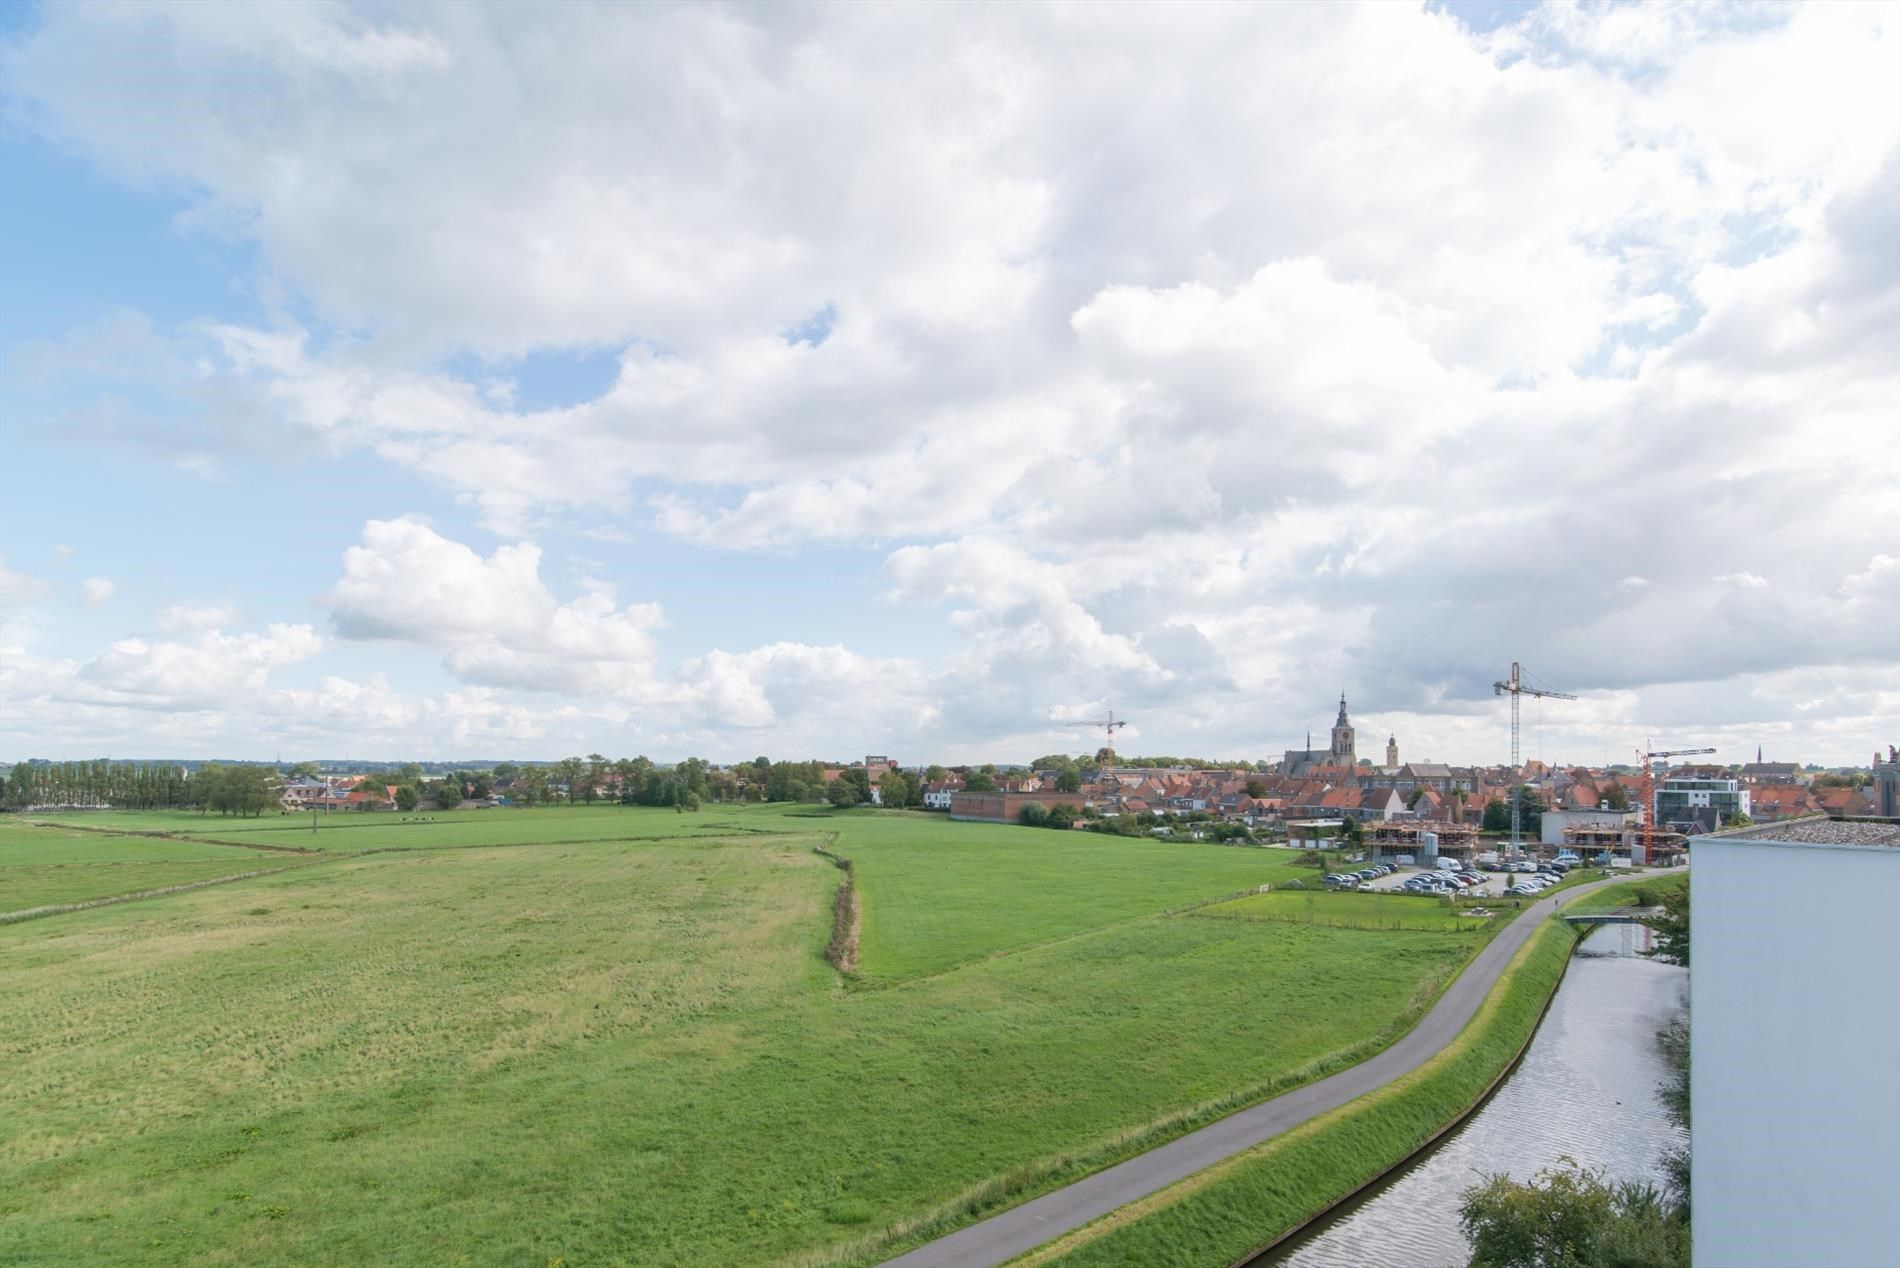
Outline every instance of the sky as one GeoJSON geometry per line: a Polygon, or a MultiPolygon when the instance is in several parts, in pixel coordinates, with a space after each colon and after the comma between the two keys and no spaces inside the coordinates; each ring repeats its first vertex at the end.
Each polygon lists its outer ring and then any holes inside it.
{"type": "Polygon", "coordinates": [[[1508,711],[1491,686],[1515,662],[1577,701],[1525,700],[1524,755],[1567,764],[1629,761],[1637,747],[1717,746],[1720,760],[1864,761],[1900,729],[1900,5],[1377,4],[1219,6],[542,5],[107,3],[0,6],[0,757],[555,758],[570,754],[1012,762],[1098,744],[1082,720],[1125,715],[1121,752],[1261,759],[1324,735],[1345,692],[1364,756],[1495,764],[1508,758],[1508,711]]]}

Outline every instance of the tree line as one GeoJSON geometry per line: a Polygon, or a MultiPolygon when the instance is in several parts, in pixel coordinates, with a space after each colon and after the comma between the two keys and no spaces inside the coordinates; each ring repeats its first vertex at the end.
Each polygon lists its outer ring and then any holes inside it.
{"type": "Polygon", "coordinates": [[[34,808],[106,808],[132,810],[189,809],[226,814],[258,815],[278,802],[279,775],[271,765],[235,764],[207,764],[192,772],[174,764],[114,762],[103,758],[95,760],[21,764],[0,780],[0,804],[13,811],[34,808]]]}

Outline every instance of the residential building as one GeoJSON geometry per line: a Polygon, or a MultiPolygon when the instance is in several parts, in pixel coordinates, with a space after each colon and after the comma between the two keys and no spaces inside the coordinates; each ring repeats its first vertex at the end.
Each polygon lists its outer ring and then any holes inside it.
{"type": "Polygon", "coordinates": [[[1793,784],[1759,784],[1751,789],[1751,818],[1761,823],[1772,823],[1818,813],[1818,807],[1805,787],[1793,784]]]}
{"type": "Polygon", "coordinates": [[[1836,1268],[1900,1264],[1900,1223],[1895,1219],[1896,1141],[1900,1139],[1900,1081],[1893,1077],[1894,1054],[1900,1051],[1900,1001],[1892,971],[1900,955],[1900,823],[1811,819],[1702,837],[1694,843],[1692,1009],[1694,1160],[1692,1180],[1693,1263],[1701,1268],[1836,1268]]]}
{"type": "Polygon", "coordinates": [[[1561,846],[1565,841],[1565,830],[1571,828],[1592,827],[1620,831],[1636,827],[1640,820],[1640,812],[1634,808],[1624,811],[1597,808],[1593,809],[1562,809],[1546,810],[1541,817],[1540,840],[1543,845],[1561,846]]]}
{"type": "Polygon", "coordinates": [[[925,782],[922,793],[925,809],[948,811],[951,807],[952,797],[963,788],[963,780],[952,777],[941,781],[925,782]]]}
{"type": "Polygon", "coordinates": [[[1814,790],[1811,796],[1816,805],[1827,814],[1842,817],[1871,815],[1875,813],[1875,801],[1859,789],[1841,787],[1831,787],[1814,790]]]}
{"type": "Polygon", "coordinates": [[[1874,813],[1887,818],[1900,818],[1900,747],[1889,746],[1887,759],[1883,762],[1876,751],[1872,768],[1874,780],[1872,787],[1875,805],[1874,813]]]}
{"type": "Polygon", "coordinates": [[[1696,834],[1717,831],[1733,814],[1749,815],[1751,801],[1750,790],[1737,779],[1672,774],[1665,779],[1655,792],[1654,821],[1657,825],[1696,834]]]}

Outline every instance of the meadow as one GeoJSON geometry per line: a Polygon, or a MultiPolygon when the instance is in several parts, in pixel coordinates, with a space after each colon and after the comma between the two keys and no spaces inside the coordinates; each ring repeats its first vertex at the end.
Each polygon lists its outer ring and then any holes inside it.
{"type": "MultiPolygon", "coordinates": [[[[616,807],[464,812],[408,824],[389,814],[300,829],[330,855],[279,874],[0,928],[0,1264],[690,1263],[869,1262],[992,1205],[1036,1192],[1245,1103],[1361,1058],[1403,1032],[1480,941],[1431,931],[1332,928],[1290,921],[1196,918],[1207,904],[1295,874],[1285,852],[961,824],[918,814],[748,807],[689,814],[616,807]],[[860,971],[840,976],[824,959],[840,872],[817,845],[850,859],[863,904],[860,971]]],[[[0,856],[18,869],[219,865],[202,853],[137,864],[115,851],[221,850],[254,867],[255,852],[177,838],[290,840],[285,821],[93,814],[83,825],[175,834],[167,839],[9,827],[0,856]]]]}
{"type": "Polygon", "coordinates": [[[33,826],[0,818],[0,917],[47,905],[80,902],[169,886],[202,881],[282,865],[288,860],[282,854],[200,842],[114,836],[66,828],[33,826]]]}
{"type": "Polygon", "coordinates": [[[1202,918],[1275,921],[1340,928],[1459,933],[1483,940],[1503,922],[1501,915],[1475,916],[1470,913],[1478,902],[1457,909],[1434,897],[1387,893],[1331,892],[1309,889],[1276,889],[1198,908],[1193,914],[1202,918]]]}

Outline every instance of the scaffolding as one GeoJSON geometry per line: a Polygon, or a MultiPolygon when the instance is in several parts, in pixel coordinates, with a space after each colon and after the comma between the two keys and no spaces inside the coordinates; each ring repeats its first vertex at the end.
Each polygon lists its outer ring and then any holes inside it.
{"type": "Polygon", "coordinates": [[[1626,857],[1649,866],[1668,866],[1679,860],[1685,849],[1686,837],[1682,833],[1661,829],[1645,831],[1601,825],[1579,825],[1563,828],[1563,846],[1586,859],[1605,853],[1613,857],[1626,857]],[[1639,841],[1645,844],[1640,852],[1635,847],[1639,841]]]}
{"type": "Polygon", "coordinates": [[[1460,856],[1469,854],[1477,844],[1478,832],[1474,827],[1434,822],[1392,820],[1372,824],[1367,835],[1368,846],[1377,853],[1419,855],[1422,849],[1421,838],[1429,834],[1436,837],[1436,854],[1460,856]]]}

